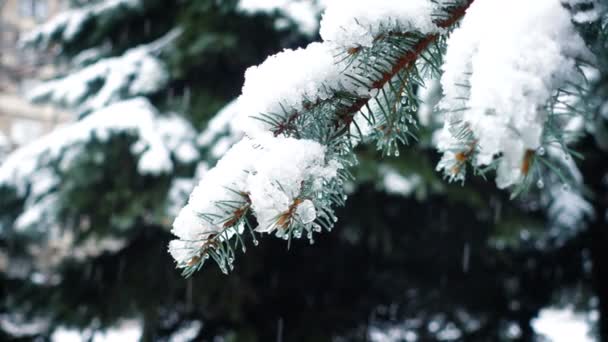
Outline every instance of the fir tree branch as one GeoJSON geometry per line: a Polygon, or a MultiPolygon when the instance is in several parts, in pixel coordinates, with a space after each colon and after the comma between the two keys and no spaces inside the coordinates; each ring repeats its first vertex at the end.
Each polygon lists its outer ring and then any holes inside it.
{"type": "MultiPolygon", "coordinates": [[[[372,82],[369,86],[370,89],[381,89],[392,79],[401,72],[411,68],[422,54],[431,44],[437,40],[440,35],[436,33],[422,37],[414,44],[412,49],[409,49],[397,58],[389,70],[381,74],[380,78],[372,82]]],[[[335,128],[344,127],[339,133],[333,136],[336,137],[347,132],[355,114],[368,104],[372,97],[358,97],[349,105],[336,112],[334,124],[335,128]]],[[[475,0],[467,0],[465,3],[450,10],[447,18],[436,21],[436,25],[440,28],[445,29],[450,29],[463,17],[467,9],[475,0]]],[[[277,136],[284,134],[289,136],[288,131],[295,128],[294,124],[303,113],[300,111],[294,111],[288,115],[285,121],[272,130],[274,135],[277,136]]],[[[408,37],[412,36],[412,32],[392,32],[380,35],[373,40],[378,42],[391,37],[408,37]]],[[[323,104],[338,100],[339,95],[335,97],[315,102],[304,107],[308,111],[312,111],[323,104]]],[[[364,51],[362,47],[350,48],[346,51],[347,55],[354,55],[364,51]]]]}

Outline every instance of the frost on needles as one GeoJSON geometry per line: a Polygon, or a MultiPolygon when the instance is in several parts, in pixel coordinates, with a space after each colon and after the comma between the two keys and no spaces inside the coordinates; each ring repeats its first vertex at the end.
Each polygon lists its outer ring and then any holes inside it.
{"type": "Polygon", "coordinates": [[[568,122],[555,116],[561,113],[575,84],[582,82],[581,63],[593,60],[572,23],[572,15],[559,0],[517,1],[468,0],[356,1],[329,1],[320,26],[322,40],[296,50],[286,50],[247,70],[242,93],[232,106],[236,112],[234,126],[246,136],[231,148],[212,170],[205,174],[174,222],[173,233],[179,238],[170,243],[169,250],[186,276],[198,270],[208,258],[214,259],[225,273],[232,269],[237,251],[245,249],[248,237],[257,245],[257,235],[266,233],[288,240],[305,236],[312,242],[314,232],[331,229],[336,219],[332,208],[345,202],[343,184],[350,176],[348,170],[356,161],[354,148],[357,143],[374,143],[384,155],[398,155],[398,146],[415,138],[417,109],[423,104],[416,94],[418,89],[425,87],[425,80],[440,79],[444,95],[439,107],[445,119],[444,129],[436,134],[436,144],[443,157],[438,166],[450,180],[464,181],[467,166],[480,174],[496,169],[498,187],[513,189],[528,184],[542,148],[567,148],[559,133],[568,122]]]}

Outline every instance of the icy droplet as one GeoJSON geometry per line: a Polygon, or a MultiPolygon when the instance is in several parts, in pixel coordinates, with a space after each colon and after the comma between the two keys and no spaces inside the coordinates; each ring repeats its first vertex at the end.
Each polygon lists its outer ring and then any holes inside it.
{"type": "Polygon", "coordinates": [[[312,201],[308,200],[304,200],[303,202],[299,204],[296,210],[296,214],[299,218],[302,223],[307,224],[313,222],[316,218],[316,210],[312,201]]]}
{"type": "Polygon", "coordinates": [[[545,151],[546,153],[544,146],[543,148],[542,146],[538,148],[537,153],[540,157],[541,156],[545,155],[545,151]]]}
{"type": "Polygon", "coordinates": [[[536,186],[540,189],[544,188],[544,182],[541,180],[543,179],[539,179],[536,184],[536,186]]]}

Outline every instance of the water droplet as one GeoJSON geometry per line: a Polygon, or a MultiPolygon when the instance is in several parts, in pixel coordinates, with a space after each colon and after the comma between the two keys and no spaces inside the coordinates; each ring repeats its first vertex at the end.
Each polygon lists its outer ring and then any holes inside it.
{"type": "Polygon", "coordinates": [[[396,151],[395,149],[395,156],[398,157],[400,152],[399,152],[398,148],[396,151]]]}
{"type": "Polygon", "coordinates": [[[537,153],[540,157],[541,156],[545,155],[545,151],[546,153],[544,146],[543,148],[542,146],[538,148],[537,153]]]}
{"type": "Polygon", "coordinates": [[[253,242],[254,246],[258,246],[259,245],[259,241],[256,239],[254,239],[253,242]]]}
{"type": "Polygon", "coordinates": [[[536,184],[536,186],[540,189],[544,188],[544,183],[542,179],[539,179],[536,184]]]}

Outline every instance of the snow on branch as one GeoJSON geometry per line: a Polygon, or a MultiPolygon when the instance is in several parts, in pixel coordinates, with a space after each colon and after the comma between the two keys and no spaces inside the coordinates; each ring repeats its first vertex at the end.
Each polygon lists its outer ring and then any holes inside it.
{"type": "Polygon", "coordinates": [[[320,226],[312,223],[316,218],[326,216],[324,209],[328,201],[321,196],[330,182],[335,182],[341,165],[334,160],[326,160],[325,147],[313,141],[279,137],[265,136],[254,139],[245,138],[235,145],[204,177],[192,193],[188,203],[181,211],[174,223],[172,232],[180,238],[171,242],[170,251],[180,267],[196,266],[203,260],[211,256],[216,260],[224,272],[231,268],[235,249],[240,245],[245,246],[240,237],[235,242],[234,246],[230,244],[220,245],[236,235],[242,234],[245,226],[251,231],[251,223],[247,221],[247,216],[251,210],[255,213],[258,224],[254,231],[275,234],[281,237],[299,236],[304,232],[308,232],[312,240],[312,229],[320,230],[320,226]]]}
{"type": "Polygon", "coordinates": [[[444,96],[440,106],[449,114],[437,146],[445,154],[438,166],[452,180],[464,180],[467,162],[471,162],[474,167],[495,167],[497,171],[497,184],[500,189],[519,184],[531,173],[531,168],[536,151],[544,144],[549,133],[544,126],[554,110],[548,105],[559,90],[581,77],[577,67],[577,60],[585,57],[586,49],[583,41],[574,28],[568,11],[555,0],[542,0],[534,1],[518,0],[507,2],[479,1],[470,7],[461,25],[450,35],[441,80],[444,96]]]}
{"type": "Polygon", "coordinates": [[[23,230],[38,223],[42,213],[52,214],[55,201],[53,189],[60,185],[58,173],[68,170],[72,162],[82,153],[86,153],[85,146],[90,141],[107,141],[117,134],[129,134],[137,139],[131,146],[131,153],[138,158],[138,171],[143,174],[155,175],[172,171],[174,166],[173,160],[183,163],[190,163],[198,158],[198,152],[194,144],[195,131],[187,121],[173,114],[161,116],[145,98],[137,98],[117,103],[92,113],[80,121],[64,126],[33,142],[20,148],[8,155],[0,167],[0,187],[14,188],[18,196],[25,199],[25,207],[14,228],[18,230],[23,230]]]}
{"type": "Polygon", "coordinates": [[[103,59],[65,77],[44,82],[33,89],[26,94],[31,101],[40,102],[50,102],[54,104],[70,108],[75,108],[81,114],[101,109],[110,104],[129,98],[154,94],[165,87],[169,79],[168,72],[164,64],[157,56],[179,33],[179,31],[171,31],[156,41],[130,49],[121,56],[103,59]]]}
{"type": "Polygon", "coordinates": [[[335,220],[333,206],[342,204],[346,198],[342,184],[349,176],[345,168],[354,163],[350,124],[357,124],[353,117],[364,108],[368,109],[366,117],[382,150],[393,151],[397,142],[406,142],[418,103],[414,87],[422,82],[420,64],[438,69],[437,60],[439,37],[461,17],[471,1],[442,2],[416,1],[415,5],[401,5],[390,9],[412,12],[396,17],[386,17],[386,12],[364,11],[376,6],[368,1],[330,2],[327,12],[334,15],[324,16],[320,30],[337,39],[357,39],[336,35],[335,30],[356,30],[361,43],[330,41],[309,44],[305,49],[287,50],[270,57],[261,65],[248,69],[242,94],[237,101],[239,112],[236,126],[248,136],[235,146],[205,175],[174,223],[173,233],[180,239],[170,243],[170,251],[187,276],[201,267],[206,258],[212,257],[224,272],[231,268],[236,248],[244,245],[241,236],[251,219],[258,223],[256,232],[271,232],[288,240],[300,237],[306,230],[311,240],[313,232],[323,227],[330,230],[335,220]],[[336,14],[349,5],[356,9],[352,14],[361,16],[350,21],[336,14]],[[370,31],[364,34],[360,29],[360,22],[366,23],[370,31]],[[428,17],[423,21],[419,17],[422,13],[428,17]],[[426,63],[417,63],[421,57],[426,63]]]}
{"type": "Polygon", "coordinates": [[[260,13],[277,14],[280,16],[275,21],[275,26],[279,29],[284,28],[292,22],[296,25],[299,31],[309,36],[315,35],[318,31],[318,19],[328,0],[311,0],[303,1],[281,0],[276,1],[260,0],[240,0],[238,4],[238,9],[246,13],[260,13]]]}
{"type": "MultiPolygon", "coordinates": [[[[200,268],[206,257],[211,256],[226,273],[231,268],[235,249],[243,244],[244,222],[258,222],[257,232],[273,232],[290,240],[311,227],[300,224],[284,233],[282,221],[298,221],[298,209],[306,203],[311,212],[327,212],[326,217],[333,218],[333,206],[342,204],[346,198],[341,179],[349,179],[347,168],[356,162],[353,147],[356,143],[375,141],[377,148],[387,155],[398,154],[398,145],[417,138],[411,131],[417,127],[415,117],[422,102],[417,94],[427,79],[440,78],[444,96],[439,105],[445,116],[444,130],[438,135],[437,144],[443,156],[437,167],[451,180],[464,180],[467,165],[472,165],[476,173],[483,175],[489,170],[496,170],[496,183],[499,188],[511,187],[514,196],[529,186],[533,174],[546,170],[557,170],[552,159],[543,155],[547,149],[559,148],[570,154],[565,128],[579,113],[570,103],[572,95],[584,91],[585,83],[581,70],[594,59],[577,30],[575,16],[584,9],[572,0],[567,7],[558,0],[473,1],[431,0],[391,1],[330,1],[321,23],[322,40],[297,50],[286,50],[247,70],[241,96],[237,100],[238,111],[235,126],[247,135],[202,180],[175,222],[173,231],[180,239],[171,243],[171,251],[186,276],[200,268]],[[311,174],[329,183],[321,188],[305,180],[307,176],[293,177],[284,164],[298,164],[305,154],[307,164],[327,167],[333,163],[329,177],[311,174]],[[265,175],[264,184],[273,184],[279,191],[260,190],[246,180],[259,178],[265,175]],[[298,145],[303,143],[321,146],[314,155],[299,152],[298,145]],[[268,144],[282,144],[284,154],[265,153],[268,144]],[[302,193],[314,193],[309,202],[303,201],[302,193]],[[353,134],[359,134],[362,139],[353,139],[353,134]],[[463,16],[461,27],[455,27],[463,16]]],[[[575,203],[576,217],[589,218],[593,213],[578,192],[564,201],[550,201],[546,209],[560,221],[556,212],[567,203],[575,203]]],[[[329,219],[323,226],[330,229],[334,223],[329,219]]],[[[309,215],[319,223],[319,215],[309,215]]]]}
{"type": "Polygon", "coordinates": [[[40,48],[47,48],[51,43],[58,42],[63,44],[72,42],[85,32],[85,28],[93,22],[98,23],[102,22],[109,27],[120,18],[128,13],[140,11],[142,8],[142,4],[141,0],[107,0],[79,8],[75,8],[62,12],[48,22],[25,35],[20,40],[21,46],[34,46],[40,48]]]}
{"type": "Polygon", "coordinates": [[[360,46],[371,47],[378,37],[389,32],[405,32],[416,31],[424,34],[435,33],[441,30],[433,19],[433,15],[441,5],[427,0],[415,0],[403,1],[381,0],[371,3],[365,0],[337,0],[327,8],[323,15],[320,33],[323,40],[345,48],[360,46]]]}

